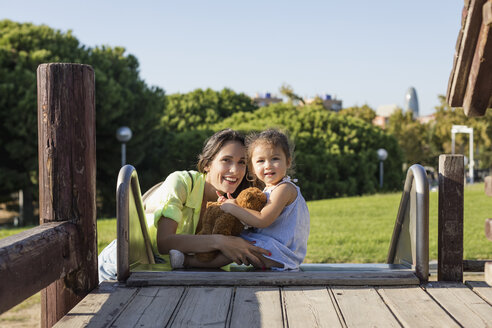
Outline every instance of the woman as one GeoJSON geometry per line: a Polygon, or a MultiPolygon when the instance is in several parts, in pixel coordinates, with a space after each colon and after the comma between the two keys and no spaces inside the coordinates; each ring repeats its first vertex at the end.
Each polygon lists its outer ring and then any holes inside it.
{"type": "MultiPolygon", "coordinates": [[[[243,136],[234,130],[228,129],[217,132],[208,139],[199,157],[198,171],[178,171],[170,174],[156,192],[152,193],[146,201],[146,213],[153,213],[153,229],[149,229],[154,246],[160,254],[168,254],[171,248],[186,253],[205,252],[219,250],[222,254],[208,264],[212,267],[220,267],[226,262],[234,262],[238,264],[251,264],[260,268],[264,267],[263,255],[269,255],[268,251],[255,246],[239,237],[218,235],[195,235],[205,209],[207,201],[216,201],[219,194],[234,193],[243,189],[245,181],[244,177],[246,172],[246,150],[243,136]]],[[[116,279],[116,245],[111,246],[114,242],[99,254],[99,280],[116,279]],[[114,247],[114,253],[108,249],[114,247]]]]}

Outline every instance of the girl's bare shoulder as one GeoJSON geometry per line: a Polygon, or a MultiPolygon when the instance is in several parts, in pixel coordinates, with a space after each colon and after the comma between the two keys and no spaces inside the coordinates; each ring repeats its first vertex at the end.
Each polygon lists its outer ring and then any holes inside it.
{"type": "Polygon", "coordinates": [[[270,197],[277,198],[281,198],[285,200],[287,205],[291,204],[296,198],[297,196],[297,189],[290,183],[282,183],[273,190],[270,197]]]}

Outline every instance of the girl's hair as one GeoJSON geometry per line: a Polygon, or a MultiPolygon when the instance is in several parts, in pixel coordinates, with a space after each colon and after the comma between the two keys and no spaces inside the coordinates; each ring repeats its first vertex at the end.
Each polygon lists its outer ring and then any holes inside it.
{"type": "MultiPolygon", "coordinates": [[[[291,164],[287,172],[289,174],[294,174],[294,145],[290,140],[286,133],[276,129],[269,129],[258,133],[253,133],[247,136],[246,141],[248,160],[249,174],[253,174],[251,158],[252,159],[253,150],[257,145],[262,144],[266,144],[270,145],[274,147],[280,147],[284,153],[288,162],[290,160],[291,164]]],[[[248,180],[255,186],[262,187],[262,182],[257,179],[256,176],[247,176],[248,180]]]]}
{"type": "MultiPolygon", "coordinates": [[[[198,157],[197,170],[202,173],[205,173],[205,168],[211,164],[217,154],[227,142],[238,142],[243,145],[245,145],[245,139],[243,135],[237,131],[230,129],[223,129],[225,130],[218,131],[205,141],[204,146],[201,153],[198,157]]],[[[233,196],[236,197],[238,192],[246,188],[250,185],[246,179],[246,174],[233,196]]]]}

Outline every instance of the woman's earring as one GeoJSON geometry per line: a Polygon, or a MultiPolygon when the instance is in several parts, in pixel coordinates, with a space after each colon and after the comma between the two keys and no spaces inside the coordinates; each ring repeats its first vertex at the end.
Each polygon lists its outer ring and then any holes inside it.
{"type": "Polygon", "coordinates": [[[246,180],[249,182],[254,182],[255,180],[254,176],[251,176],[249,172],[248,172],[246,176],[246,180]]]}

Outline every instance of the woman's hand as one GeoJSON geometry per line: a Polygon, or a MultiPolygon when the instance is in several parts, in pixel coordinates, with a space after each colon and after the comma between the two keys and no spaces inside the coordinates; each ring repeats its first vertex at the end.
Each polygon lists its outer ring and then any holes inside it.
{"type": "Polygon", "coordinates": [[[234,262],[239,265],[243,264],[247,265],[251,264],[257,268],[265,268],[266,266],[263,260],[263,255],[271,255],[270,252],[262,248],[253,245],[253,243],[247,241],[239,237],[216,235],[221,237],[221,241],[219,244],[219,250],[228,258],[234,262]]]}

